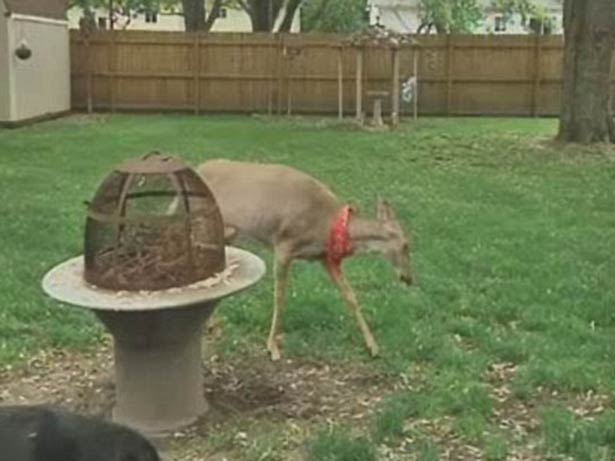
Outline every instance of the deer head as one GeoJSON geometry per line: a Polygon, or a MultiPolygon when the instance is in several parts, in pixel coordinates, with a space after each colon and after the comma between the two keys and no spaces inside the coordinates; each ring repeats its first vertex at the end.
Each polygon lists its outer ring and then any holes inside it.
{"type": "Polygon", "coordinates": [[[382,235],[377,250],[393,265],[400,280],[406,284],[411,285],[413,281],[410,266],[410,241],[400,224],[391,205],[386,200],[378,200],[377,207],[377,217],[382,227],[384,235],[382,235]]]}

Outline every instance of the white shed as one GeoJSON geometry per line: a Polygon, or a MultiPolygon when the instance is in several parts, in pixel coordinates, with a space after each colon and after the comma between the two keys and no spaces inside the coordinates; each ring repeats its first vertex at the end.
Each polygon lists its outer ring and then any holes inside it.
{"type": "Polygon", "coordinates": [[[66,17],[66,0],[0,0],[0,124],[13,126],[63,113],[70,110],[70,67],[68,23],[66,17]]]}

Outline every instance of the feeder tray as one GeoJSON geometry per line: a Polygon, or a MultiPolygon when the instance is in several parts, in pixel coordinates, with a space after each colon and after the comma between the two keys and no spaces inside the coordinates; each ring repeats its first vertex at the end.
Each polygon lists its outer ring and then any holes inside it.
{"type": "Polygon", "coordinates": [[[187,285],[210,277],[225,269],[224,230],[222,218],[214,197],[208,187],[192,169],[178,159],[155,152],[119,165],[102,183],[89,207],[85,233],[85,280],[98,287],[114,290],[160,290],[187,285]]]}

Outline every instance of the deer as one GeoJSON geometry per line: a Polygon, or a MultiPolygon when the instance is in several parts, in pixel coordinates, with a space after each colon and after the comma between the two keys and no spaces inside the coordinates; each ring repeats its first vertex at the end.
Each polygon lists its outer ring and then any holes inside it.
{"type": "Polygon", "coordinates": [[[273,250],[273,271],[274,285],[273,310],[270,330],[266,345],[272,361],[281,360],[282,319],[291,264],[297,260],[319,262],[326,271],[350,311],[355,317],[369,353],[373,358],[379,354],[379,347],[363,315],[355,293],[342,271],[342,260],[353,255],[368,253],[378,253],[392,264],[399,279],[409,286],[413,282],[410,266],[410,241],[399,222],[391,205],[386,201],[379,199],[376,208],[376,220],[358,216],[354,207],[340,202],[329,188],[306,173],[286,165],[245,162],[214,158],[199,165],[196,170],[213,193],[219,207],[225,227],[225,239],[229,244],[241,237],[260,242],[273,250]]]}

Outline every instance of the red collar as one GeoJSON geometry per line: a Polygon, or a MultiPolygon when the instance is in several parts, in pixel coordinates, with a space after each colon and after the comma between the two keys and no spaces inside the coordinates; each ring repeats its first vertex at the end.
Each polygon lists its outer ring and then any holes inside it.
{"type": "Polygon", "coordinates": [[[326,263],[329,271],[332,275],[341,275],[341,264],[343,259],[353,254],[353,249],[348,227],[350,218],[353,211],[352,206],[346,205],[336,215],[331,225],[327,245],[326,263]]]}

